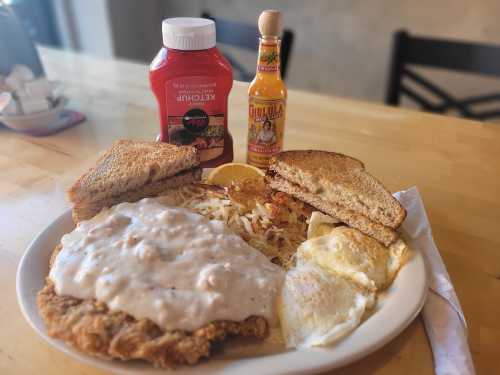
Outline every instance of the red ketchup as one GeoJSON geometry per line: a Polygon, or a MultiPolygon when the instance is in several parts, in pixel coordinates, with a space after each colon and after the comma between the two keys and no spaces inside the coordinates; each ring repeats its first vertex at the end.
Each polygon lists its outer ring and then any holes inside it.
{"type": "Polygon", "coordinates": [[[162,28],[164,46],[153,60],[150,67],[150,84],[159,105],[161,128],[159,140],[178,145],[194,145],[199,151],[202,167],[213,167],[233,160],[233,146],[232,138],[228,130],[227,116],[228,108],[228,96],[233,84],[232,67],[215,46],[215,24],[213,20],[198,18],[171,18],[163,21],[162,28]]]}

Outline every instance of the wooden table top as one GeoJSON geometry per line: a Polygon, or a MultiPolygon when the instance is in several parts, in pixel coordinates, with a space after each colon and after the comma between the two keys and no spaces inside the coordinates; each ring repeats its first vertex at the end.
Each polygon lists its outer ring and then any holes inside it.
{"type": "MultiPolygon", "coordinates": [[[[289,90],[285,142],[286,149],[312,148],[339,151],[363,160],[369,171],[380,179],[392,191],[418,186],[429,214],[435,239],[448,269],[468,321],[470,346],[478,373],[491,374],[497,371],[500,346],[500,125],[466,121],[451,117],[443,117],[383,106],[289,90]]],[[[103,60],[67,52],[40,49],[49,78],[63,81],[71,108],[84,112],[89,119],[84,123],[50,137],[32,138],[0,127],[0,284],[3,290],[3,299],[0,305],[0,374],[28,374],[40,372],[54,374],[102,374],[100,370],[81,364],[50,347],[30,328],[22,316],[17,303],[15,289],[16,267],[23,252],[35,235],[68,207],[63,194],[65,187],[96,159],[97,153],[119,138],[155,139],[159,127],[155,101],[149,89],[146,65],[113,60],[103,60]]],[[[433,361],[422,322],[419,317],[399,336],[383,348],[354,364],[338,370],[334,374],[433,374],[433,361]]],[[[246,84],[236,82],[230,96],[229,125],[235,141],[235,161],[245,161],[247,118],[246,84]]]]}

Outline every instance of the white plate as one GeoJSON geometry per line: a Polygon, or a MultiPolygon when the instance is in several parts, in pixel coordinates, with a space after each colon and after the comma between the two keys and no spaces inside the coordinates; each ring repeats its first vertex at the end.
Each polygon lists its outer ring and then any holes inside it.
{"type": "MultiPolygon", "coordinates": [[[[425,264],[420,252],[411,244],[413,254],[410,261],[402,268],[392,286],[380,296],[374,313],[350,335],[330,348],[317,348],[299,351],[293,350],[258,350],[260,355],[249,356],[247,351],[243,358],[235,358],[239,350],[233,348],[218,356],[194,367],[181,367],[175,370],[175,374],[215,373],[262,374],[297,374],[318,372],[339,367],[355,361],[378,349],[395,337],[412,322],[422,308],[427,292],[427,281],[425,264]]],[[[109,361],[95,358],[84,354],[66,345],[61,341],[49,337],[36,305],[36,294],[43,286],[47,275],[50,255],[60,240],[61,236],[74,228],[69,209],[38,235],[26,251],[20,262],[17,274],[17,296],[22,312],[29,323],[48,343],[72,357],[86,363],[120,374],[158,374],[167,370],[154,368],[146,363],[137,361],[131,362],[109,361]]]]}

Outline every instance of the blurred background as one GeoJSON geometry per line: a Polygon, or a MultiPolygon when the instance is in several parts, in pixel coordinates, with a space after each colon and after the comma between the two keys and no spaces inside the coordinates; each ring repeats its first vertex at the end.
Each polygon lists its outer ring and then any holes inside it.
{"type": "MultiPolygon", "coordinates": [[[[38,43],[108,58],[115,57],[149,63],[161,46],[161,22],[164,18],[180,16],[199,17],[204,11],[213,16],[254,25],[262,9],[275,8],[283,12],[286,27],[295,33],[286,80],[290,88],[378,102],[384,102],[390,66],[393,32],[406,28],[411,34],[500,45],[500,0],[426,0],[416,1],[384,0],[366,1],[358,0],[272,1],[210,0],[7,0],[19,17],[33,39],[38,43]]],[[[426,68],[415,68],[458,96],[469,96],[497,90],[499,86],[499,79],[426,68]]],[[[250,72],[255,71],[256,52],[226,48],[250,72]]]]}

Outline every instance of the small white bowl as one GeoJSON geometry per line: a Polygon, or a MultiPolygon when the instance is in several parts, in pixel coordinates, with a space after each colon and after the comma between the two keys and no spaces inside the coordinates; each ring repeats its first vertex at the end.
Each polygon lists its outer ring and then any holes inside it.
{"type": "Polygon", "coordinates": [[[61,115],[68,102],[67,97],[61,96],[57,99],[57,103],[55,107],[47,111],[35,112],[35,113],[19,115],[0,115],[0,123],[16,131],[23,132],[31,135],[35,135],[39,136],[53,133],[65,125],[63,120],[61,122],[61,115]]]}

